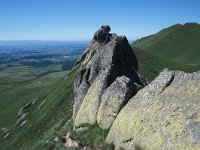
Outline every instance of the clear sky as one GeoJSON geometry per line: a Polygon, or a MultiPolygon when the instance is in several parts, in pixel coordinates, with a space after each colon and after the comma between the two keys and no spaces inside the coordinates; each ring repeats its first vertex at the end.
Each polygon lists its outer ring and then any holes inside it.
{"type": "Polygon", "coordinates": [[[200,23],[200,0],[97,0],[25,0],[0,0],[0,40],[90,40],[94,33],[102,24],[109,24],[114,32],[121,35],[126,35],[130,40],[149,35],[169,26],[177,23],[194,22],[200,23]]]}

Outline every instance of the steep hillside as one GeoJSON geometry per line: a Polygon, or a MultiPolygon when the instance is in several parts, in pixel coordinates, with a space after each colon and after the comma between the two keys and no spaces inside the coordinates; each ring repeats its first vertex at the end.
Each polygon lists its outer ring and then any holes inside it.
{"type": "MultiPolygon", "coordinates": [[[[28,110],[28,114],[25,119],[25,125],[22,121],[19,125],[16,124],[5,133],[1,136],[0,149],[8,149],[12,150],[19,149],[52,149],[55,145],[51,142],[55,137],[59,136],[66,134],[62,132],[71,130],[64,127],[65,123],[70,119],[72,115],[73,95],[73,87],[74,75],[78,67],[77,67],[69,73],[61,76],[57,76],[58,80],[48,76],[48,79],[55,80],[55,83],[35,89],[39,93],[34,93],[34,91],[27,90],[25,91],[21,91],[21,96],[25,96],[34,101],[37,95],[37,99],[32,104],[28,110]],[[29,97],[33,96],[33,99],[29,97]]],[[[51,82],[43,78],[26,85],[31,89],[39,83],[46,82],[44,81],[51,82]]],[[[17,114],[13,114],[16,116],[17,118],[17,114]]]]}
{"type": "Polygon", "coordinates": [[[164,68],[167,68],[175,70],[181,70],[187,72],[192,72],[196,71],[200,69],[200,66],[198,65],[193,66],[189,65],[187,65],[179,63],[172,61],[166,60],[168,59],[163,59],[163,58],[157,55],[155,55],[149,52],[136,47],[132,46],[132,48],[136,55],[138,60],[139,67],[138,72],[150,81],[154,79],[155,79],[164,68]]]}
{"type": "Polygon", "coordinates": [[[22,106],[26,104],[32,100],[37,99],[37,98],[48,94],[50,87],[56,83],[59,79],[65,77],[67,72],[59,72],[47,74],[39,73],[38,72],[35,68],[24,66],[20,66],[18,67],[14,67],[6,69],[0,72],[0,121],[0,128],[8,128],[12,126],[17,120],[17,113],[22,106]]]}
{"type": "Polygon", "coordinates": [[[161,57],[169,61],[173,61],[177,62],[181,64],[185,64],[193,66],[198,65],[200,64],[200,25],[196,23],[187,23],[183,25],[179,24],[174,25],[168,28],[164,29],[157,33],[153,35],[139,39],[132,44],[133,46],[141,49],[148,52],[161,57]]]}

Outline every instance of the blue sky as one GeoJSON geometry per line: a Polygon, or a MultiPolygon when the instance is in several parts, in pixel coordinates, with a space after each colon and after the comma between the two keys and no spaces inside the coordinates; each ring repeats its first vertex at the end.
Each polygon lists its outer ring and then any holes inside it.
{"type": "Polygon", "coordinates": [[[200,0],[124,0],[52,0],[0,0],[0,40],[73,40],[90,40],[96,30],[103,24],[109,24],[114,32],[121,35],[126,35],[131,40],[152,34],[164,28],[177,23],[194,22],[200,23],[200,0]]]}

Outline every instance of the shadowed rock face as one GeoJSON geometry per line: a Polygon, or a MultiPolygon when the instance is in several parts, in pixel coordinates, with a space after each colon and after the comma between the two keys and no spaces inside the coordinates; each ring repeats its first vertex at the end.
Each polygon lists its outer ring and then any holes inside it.
{"type": "MultiPolygon", "coordinates": [[[[80,66],[80,68],[76,75],[74,86],[75,100],[73,110],[73,116],[75,124],[75,128],[87,123],[92,124],[97,123],[97,116],[100,105],[102,101],[102,96],[107,90],[115,80],[119,77],[123,76],[131,83],[129,83],[132,90],[128,93],[132,96],[136,94],[139,89],[145,86],[146,82],[143,82],[136,72],[138,69],[138,64],[137,59],[125,36],[117,36],[117,34],[110,34],[108,29],[106,32],[107,36],[103,36],[100,42],[98,39],[101,35],[100,33],[102,28],[96,32],[90,44],[80,59],[76,64],[80,66]]],[[[122,99],[127,102],[131,98],[125,95],[122,99]]],[[[113,93],[116,93],[116,95],[121,95],[118,90],[113,88],[113,93]]],[[[117,109],[117,114],[123,105],[119,105],[117,109]]],[[[111,121],[110,125],[113,123],[111,121]]],[[[124,104],[125,102],[120,103],[124,104]]],[[[129,88],[125,89],[128,90],[129,88]]],[[[123,83],[126,84],[126,82],[123,83]]]]}
{"type": "Polygon", "coordinates": [[[132,98],[129,101],[123,109],[121,110],[110,129],[109,133],[106,140],[109,143],[113,143],[125,149],[133,149],[138,146],[142,149],[147,149],[151,150],[160,149],[194,149],[199,150],[200,146],[200,72],[192,73],[186,73],[179,71],[170,71],[165,69],[157,78],[148,85],[142,89],[132,98]]]}
{"type": "Polygon", "coordinates": [[[105,44],[111,40],[111,36],[113,36],[109,33],[111,29],[110,30],[110,26],[106,25],[107,26],[101,26],[101,28],[95,32],[94,37],[93,37],[95,41],[99,42],[97,43],[101,43],[105,44]]]}

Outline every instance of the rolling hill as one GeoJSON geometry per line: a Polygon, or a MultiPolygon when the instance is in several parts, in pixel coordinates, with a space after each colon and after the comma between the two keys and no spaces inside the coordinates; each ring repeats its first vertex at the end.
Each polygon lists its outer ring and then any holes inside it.
{"type": "Polygon", "coordinates": [[[178,63],[181,64],[193,66],[199,66],[200,62],[200,24],[194,23],[187,23],[183,25],[177,24],[162,30],[161,31],[157,33],[140,39],[135,41],[132,45],[135,47],[139,48],[144,51],[160,57],[168,61],[173,61],[178,63]]]}
{"type": "Polygon", "coordinates": [[[137,40],[131,44],[133,50],[136,54],[139,64],[139,73],[141,74],[150,80],[154,79],[164,68],[167,68],[175,70],[181,70],[187,72],[192,72],[200,70],[200,56],[199,58],[200,52],[200,25],[196,23],[187,23],[183,25],[177,24],[162,30],[155,34],[137,40]]]}

